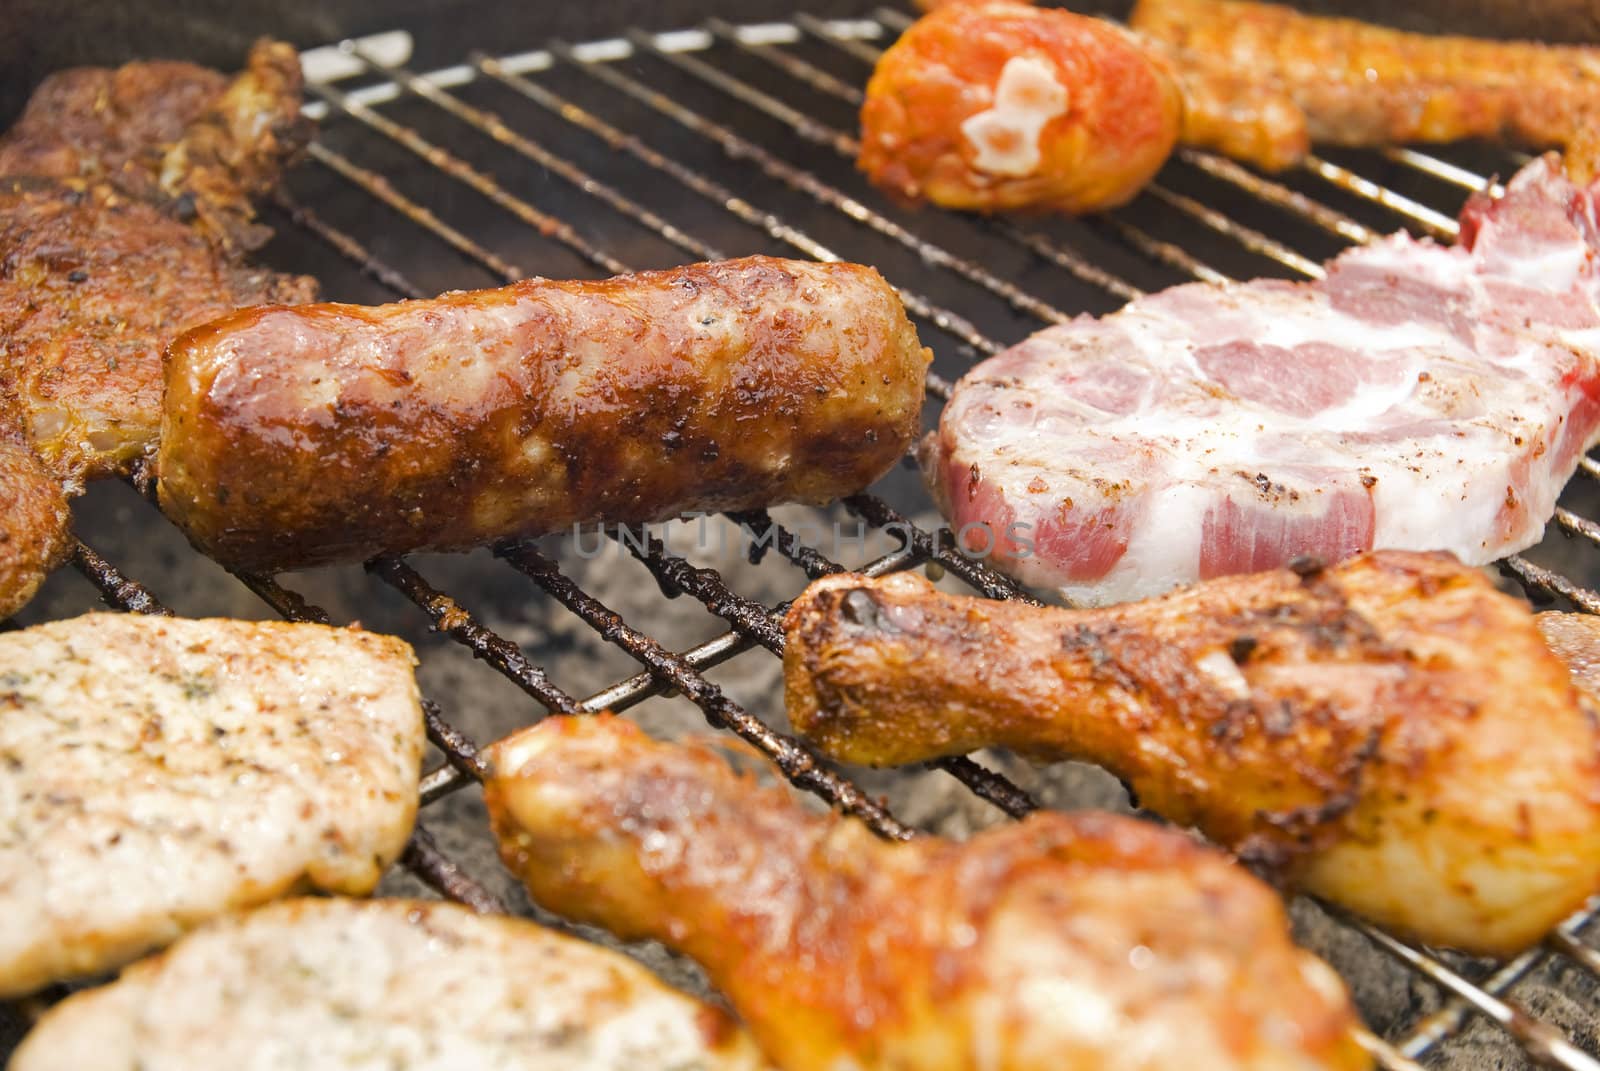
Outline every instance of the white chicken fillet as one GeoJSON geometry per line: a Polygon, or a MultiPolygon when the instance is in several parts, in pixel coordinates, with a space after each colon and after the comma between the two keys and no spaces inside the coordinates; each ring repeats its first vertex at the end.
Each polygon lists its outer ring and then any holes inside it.
{"type": "Polygon", "coordinates": [[[357,630],[308,625],[93,614],[0,635],[0,962],[0,996],[21,995],[54,981],[95,974],[121,965],[215,915],[303,889],[366,894],[401,851],[413,825],[424,731],[410,648],[400,640],[357,630]]]}
{"type": "Polygon", "coordinates": [[[112,985],[71,998],[50,1013],[20,1047],[9,1071],[261,1071],[310,1068],[403,1071],[758,1071],[766,1066],[748,1036],[724,1014],[665,986],[625,956],[517,919],[480,917],[459,906],[435,902],[305,900],[273,905],[193,933],[160,957],[134,966],[112,985]]]}

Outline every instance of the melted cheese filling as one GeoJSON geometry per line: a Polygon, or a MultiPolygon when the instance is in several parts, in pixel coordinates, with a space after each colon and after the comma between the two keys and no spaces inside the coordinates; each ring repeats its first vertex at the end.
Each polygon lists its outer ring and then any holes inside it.
{"type": "Polygon", "coordinates": [[[962,133],[976,153],[974,167],[988,173],[1012,177],[1024,177],[1036,172],[1042,160],[1041,141],[1044,125],[1069,111],[1070,94],[1056,78],[1053,66],[1036,58],[1018,56],[1006,62],[996,87],[993,107],[968,118],[961,126],[962,133]]]}

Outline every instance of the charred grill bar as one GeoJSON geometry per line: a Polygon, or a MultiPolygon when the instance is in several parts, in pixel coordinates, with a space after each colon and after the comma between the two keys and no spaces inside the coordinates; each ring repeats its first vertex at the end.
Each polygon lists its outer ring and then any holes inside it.
{"type": "MultiPolygon", "coordinates": [[[[396,149],[449,179],[451,196],[432,206],[410,196],[329,136],[312,147],[311,164],[360,192],[373,230],[398,217],[499,281],[527,273],[450,221],[463,199],[481,198],[600,273],[623,272],[631,266],[589,218],[561,218],[471,163],[452,146],[484,137],[579,191],[596,214],[610,213],[690,259],[720,258],[725,234],[759,236],[818,260],[874,259],[852,245],[856,237],[897,245],[921,271],[884,265],[943,357],[953,345],[962,365],[1039,325],[1069,318],[1079,301],[1047,299],[1069,281],[1106,309],[1153,287],[1144,278],[1226,280],[1221,262],[1255,261],[1307,279],[1321,275],[1320,259],[1344,244],[1369,242],[1401,223],[1446,241],[1455,235],[1455,219],[1412,193],[1366,177],[1362,169],[1381,168],[1459,194],[1488,185],[1490,177],[1439,155],[1406,149],[1347,155],[1356,165],[1310,156],[1296,175],[1268,180],[1222,158],[1186,149],[1144,200],[1190,240],[1157,238],[1134,205],[1074,230],[997,220],[969,223],[992,247],[993,260],[957,251],[938,239],[938,212],[903,224],[855,197],[841,173],[856,150],[853,134],[817,115],[848,115],[858,103],[868,64],[910,18],[884,8],[871,20],[830,23],[800,15],[788,23],[736,27],[718,21],[673,34],[628,33],[621,39],[501,56],[475,54],[463,65],[427,75],[382,62],[358,42],[340,46],[370,80],[358,88],[317,83],[310,88],[329,134],[353,125],[396,149]],[[710,235],[653,210],[608,176],[583,167],[561,141],[538,136],[507,114],[468,101],[461,88],[477,81],[534,108],[575,143],[599,144],[732,226],[710,235]],[[706,141],[724,154],[723,166],[703,168],[604,117],[603,94],[625,99],[660,120],[676,137],[706,141]],[[688,103],[708,98],[799,139],[801,163],[688,103]],[[455,125],[457,141],[427,137],[382,109],[390,101],[421,102],[455,125]],[[1025,322],[997,330],[945,293],[977,295],[1025,322]],[[770,187],[800,201],[826,238],[765,207],[770,187]],[[678,95],[634,71],[644,58],[696,90],[678,95]],[[1128,273],[1105,266],[1090,244],[1117,246],[1128,273]],[[562,94],[546,82],[545,71],[595,91],[562,94]],[[1282,221],[1286,233],[1235,218],[1242,211],[1282,221]],[[997,265],[1022,263],[1025,280],[997,265]]],[[[703,674],[753,647],[782,652],[777,608],[742,596],[714,570],[693,565],[645,531],[617,541],[655,577],[665,595],[688,595],[729,626],[721,635],[681,652],[616,614],[530,545],[498,547],[499,563],[549,595],[642,665],[640,672],[582,700],[565,691],[515,643],[494,631],[402,559],[377,559],[366,570],[425,614],[430,625],[503,674],[545,711],[566,713],[625,708],[653,695],[679,691],[699,706],[711,724],[734,732],[761,751],[786,778],[892,837],[914,835],[877,800],[817,758],[804,744],[769,728],[703,674]]],[[[1408,946],[1355,919],[1344,920],[1449,998],[1401,1038],[1363,1040],[1383,1067],[1412,1069],[1480,1015],[1506,1029],[1538,1063],[1570,1069],[1600,1067],[1577,1044],[1521,1007],[1510,990],[1552,955],[1600,976],[1600,956],[1582,936],[1600,905],[1593,901],[1536,946],[1474,981],[1426,949],[1408,946]]],[[[917,529],[880,499],[860,494],[845,505],[869,527],[897,532],[903,545],[863,567],[868,574],[941,566],[990,598],[1027,598],[1010,581],[957,551],[948,532],[917,529]]],[[[396,297],[421,297],[413,264],[392,265],[365,240],[328,220],[323,209],[284,193],[274,202],[280,219],[349,262],[396,297]]],[[[451,723],[448,711],[427,702],[428,735],[445,759],[422,780],[425,806],[483,776],[477,745],[451,723]]],[[[491,913],[506,907],[445,854],[419,823],[401,863],[442,895],[491,913]]],[[[72,561],[110,606],[133,612],[167,613],[155,595],[82,543],[72,561]]],[[[1518,555],[1502,563],[1502,570],[1540,600],[1561,599],[1586,612],[1600,612],[1600,593],[1518,555]]],[[[843,568],[763,514],[733,518],[759,534],[777,557],[812,578],[843,568]]],[[[979,796],[1014,817],[1038,806],[1022,789],[967,758],[939,764],[979,796]]],[[[286,619],[325,622],[330,616],[272,578],[240,575],[239,580],[286,619]]],[[[1565,508],[1554,519],[1559,531],[1600,546],[1600,525],[1565,508]]],[[[947,397],[949,379],[933,374],[929,393],[947,397]]],[[[1503,152],[1491,166],[1506,173],[1520,160],[1503,152]]],[[[1600,463],[1585,461],[1581,478],[1600,482],[1600,463]]]]}

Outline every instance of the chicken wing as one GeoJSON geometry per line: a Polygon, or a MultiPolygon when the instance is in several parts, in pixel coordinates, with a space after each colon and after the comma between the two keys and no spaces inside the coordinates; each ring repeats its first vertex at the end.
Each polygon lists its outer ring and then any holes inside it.
{"type": "Polygon", "coordinates": [[[1184,88],[1183,142],[1228,153],[1271,170],[1298,162],[1313,141],[1350,147],[1481,138],[1505,139],[1531,149],[1563,148],[1569,173],[1580,182],[1593,177],[1600,162],[1600,49],[1404,32],[1351,19],[1304,15],[1285,5],[1237,0],[1138,0],[1129,25],[1165,54],[1184,88]]]}
{"type": "Polygon", "coordinates": [[[752,257],[592,281],[527,280],[510,286],[372,308],[336,304],[246,310],[190,331],[169,348],[158,470],[161,507],[211,556],[245,569],[276,570],[424,549],[462,549],[506,538],[562,531],[579,522],[646,523],[697,510],[746,509],[790,500],[819,504],[865,488],[899,461],[919,429],[929,357],[894,290],[870,267],[752,257]]]}
{"type": "Polygon", "coordinates": [[[0,916],[0,997],[24,994],[47,983],[115,968],[217,914],[304,888],[366,894],[399,853],[412,829],[424,733],[410,647],[391,637],[323,626],[93,614],[0,635],[0,916]]]}
{"type": "Polygon", "coordinates": [[[8,1071],[131,1071],[340,1069],[453,1068],[504,1071],[758,1071],[766,1066],[748,1035],[718,1010],[668,988],[630,958],[521,920],[478,916],[459,906],[437,902],[302,899],[227,918],[187,937],[162,955],[133,966],[113,984],[76,995],[51,1010],[17,1049],[8,1071]]]}
{"type": "Polygon", "coordinates": [[[255,222],[252,200],[268,192],[309,140],[312,125],[300,112],[302,77],[297,52],[287,43],[263,40],[252,47],[245,70],[231,80],[219,72],[182,62],[138,62],[118,68],[75,68],[55,73],[39,85],[17,123],[0,138],[0,175],[47,177],[108,184],[126,195],[160,205],[185,222],[194,221],[210,240],[232,255],[261,245],[271,232],[255,222]]]}
{"type": "Polygon", "coordinates": [[[1424,941],[1487,954],[1512,953],[1534,941],[1600,887],[1600,726],[1523,606],[1447,555],[1379,551],[1328,569],[1285,570],[1211,580],[1160,598],[1101,610],[1071,611],[947,595],[915,576],[827,578],[814,584],[789,610],[784,658],[789,718],[828,754],[852,762],[898,765],[1000,745],[1044,761],[1073,757],[1101,764],[1128,783],[1143,807],[1185,824],[1303,888],[1424,941]]]}
{"type": "Polygon", "coordinates": [[[1036,208],[1078,213],[1112,207],[1131,199],[1164,163],[1177,138],[1182,106],[1176,82],[1129,34],[1112,23],[1055,9],[1036,9],[1011,0],[946,6],[919,20],[883,54],[868,84],[861,116],[860,168],[876,184],[904,198],[981,211],[1036,208]]]}
{"type": "Polygon", "coordinates": [[[981,1067],[997,1071],[1117,1067],[1125,1070],[1365,1067],[1350,1034],[1356,1021],[1343,987],[1325,964],[1290,944],[1282,905],[1268,888],[1188,837],[1135,820],[1097,813],[1041,815],[981,834],[964,844],[929,838],[897,843],[880,842],[859,821],[809,812],[783,791],[760,788],[705,750],[653,743],[628,722],[605,716],[550,719],[493,747],[486,797],[505,860],[545,907],[630,938],[656,938],[700,961],[771,1058],[788,1071],[873,1067],[920,1071],[981,1067]]]}

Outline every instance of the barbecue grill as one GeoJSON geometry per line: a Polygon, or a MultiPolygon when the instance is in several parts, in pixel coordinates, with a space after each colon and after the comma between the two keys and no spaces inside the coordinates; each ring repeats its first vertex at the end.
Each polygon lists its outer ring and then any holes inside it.
{"type": "MultiPolygon", "coordinates": [[[[861,18],[733,24],[713,20],[666,32],[629,31],[601,40],[491,39],[441,65],[406,31],[383,32],[306,51],[309,110],[322,121],[318,141],[264,214],[280,233],[258,259],[278,269],[316,273],[330,298],[374,302],[502,283],[530,274],[577,278],[757,252],[870,262],[898,286],[935,356],[928,423],[964,368],[1045,324],[1113,308],[1141,292],[1186,281],[1256,276],[1316,278],[1327,255],[1402,227],[1449,241],[1462,198],[1512,171],[1523,158],[1487,147],[1317,154],[1295,172],[1267,179],[1220,157],[1184,150],[1134,204],[1096,219],[980,220],[894,206],[853,173],[854,115],[871,62],[911,19],[904,11],[880,8],[861,18]]],[[[436,763],[423,779],[421,820],[388,891],[415,892],[414,881],[481,911],[530,910],[497,865],[471,787],[482,773],[477,745],[552,712],[621,711],[662,695],[636,714],[680,731],[698,721],[738,735],[791,782],[892,837],[1020,816],[1041,803],[1107,802],[1115,787],[1082,770],[1036,772],[1000,756],[944,761],[933,771],[840,771],[784,732],[776,678],[781,603],[808,580],[848,566],[875,574],[919,568],[992,598],[1030,598],[982,562],[957,551],[908,467],[828,512],[792,508],[556,539],[458,556],[419,556],[291,577],[229,576],[197,554],[130,485],[98,487],[79,504],[74,562],[8,628],[89,610],[97,598],[123,611],[354,621],[416,642],[436,763]]],[[[1384,1068],[1492,1066],[1525,1061],[1569,1069],[1600,1069],[1600,952],[1584,938],[1599,898],[1522,955],[1497,965],[1419,949],[1316,904],[1295,906],[1303,937],[1347,973],[1375,1033],[1364,1040],[1384,1068]]],[[[1600,613],[1600,525],[1586,517],[1600,498],[1600,462],[1585,459],[1542,546],[1501,563],[1502,573],[1535,601],[1600,613]]],[[[15,1036],[42,1000],[6,1010],[0,1025],[15,1036]]]]}

